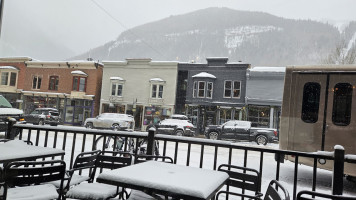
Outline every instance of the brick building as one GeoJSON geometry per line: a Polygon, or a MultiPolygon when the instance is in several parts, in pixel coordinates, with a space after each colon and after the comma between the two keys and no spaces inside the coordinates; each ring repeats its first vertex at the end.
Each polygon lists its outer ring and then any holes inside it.
{"type": "MultiPolygon", "coordinates": [[[[16,102],[18,102],[18,107],[24,110],[25,113],[31,113],[35,108],[42,107],[48,107],[57,108],[60,112],[63,123],[73,125],[81,125],[87,117],[95,116],[99,114],[99,107],[102,81],[103,65],[93,61],[37,61],[30,58],[0,58],[0,64],[7,67],[6,71],[12,66],[11,70],[15,73],[17,69],[18,77],[15,86],[7,86],[7,88],[1,87],[0,91],[3,92],[11,90],[16,96],[16,102]],[[12,61],[10,64],[8,60],[12,61]]],[[[6,69],[1,69],[2,72],[6,69]]],[[[9,82],[11,82],[11,76],[9,82]]]]}
{"type": "Polygon", "coordinates": [[[22,105],[21,90],[24,86],[25,82],[24,84],[26,66],[25,62],[33,60],[31,59],[33,58],[25,57],[10,57],[8,58],[0,58],[0,94],[4,96],[12,105],[13,107],[17,108],[22,109],[22,105]]]}

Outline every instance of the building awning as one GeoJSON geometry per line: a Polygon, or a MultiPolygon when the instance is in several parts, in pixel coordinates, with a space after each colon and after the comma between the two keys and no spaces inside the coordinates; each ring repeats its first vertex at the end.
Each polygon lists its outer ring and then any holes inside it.
{"type": "Polygon", "coordinates": [[[209,73],[205,72],[202,72],[198,74],[192,76],[192,78],[211,78],[215,79],[217,78],[213,75],[209,73]]]}
{"type": "Polygon", "coordinates": [[[86,73],[80,70],[74,70],[76,71],[72,71],[71,74],[74,75],[87,76],[88,76],[86,73]]]}

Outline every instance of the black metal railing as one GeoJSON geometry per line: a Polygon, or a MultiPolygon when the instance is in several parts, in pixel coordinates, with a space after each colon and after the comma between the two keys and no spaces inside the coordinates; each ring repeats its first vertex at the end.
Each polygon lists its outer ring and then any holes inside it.
{"type": "MultiPolygon", "coordinates": [[[[328,174],[332,176],[332,181],[329,189],[330,193],[339,195],[343,194],[344,188],[344,163],[356,163],[354,156],[344,156],[345,152],[341,148],[329,153],[310,153],[294,151],[290,151],[254,146],[246,146],[226,141],[216,141],[207,139],[183,137],[155,134],[155,131],[143,132],[133,132],[102,130],[91,130],[80,127],[60,126],[56,127],[16,124],[11,127],[12,132],[20,132],[16,139],[27,140],[31,140],[35,146],[40,146],[58,148],[67,152],[61,159],[66,161],[71,167],[75,157],[78,153],[99,148],[102,149],[106,147],[106,142],[109,137],[113,138],[113,143],[110,147],[116,147],[117,138],[133,138],[135,142],[133,153],[136,154],[139,152],[139,140],[147,140],[147,154],[153,155],[154,149],[154,140],[159,141],[159,151],[161,155],[172,157],[175,164],[180,164],[202,168],[206,168],[216,170],[221,163],[253,167],[260,171],[262,182],[264,178],[268,182],[272,179],[288,182],[291,182],[292,187],[290,193],[294,200],[296,196],[299,187],[311,189],[314,191],[318,190],[318,174],[321,173],[318,167],[318,160],[323,159],[328,161],[333,161],[333,171],[328,174]],[[311,168],[307,168],[308,176],[311,172],[311,185],[302,185],[298,182],[301,160],[309,159],[313,163],[311,168]],[[281,165],[284,161],[284,156],[290,156],[294,158],[294,163],[288,161],[288,164],[281,165]],[[100,146],[96,142],[99,137],[105,138],[100,146]]],[[[122,150],[126,151],[130,149],[129,143],[125,142],[122,150]]],[[[6,136],[11,138],[11,133],[6,136]]],[[[325,190],[325,185],[321,188],[325,190]]]]}

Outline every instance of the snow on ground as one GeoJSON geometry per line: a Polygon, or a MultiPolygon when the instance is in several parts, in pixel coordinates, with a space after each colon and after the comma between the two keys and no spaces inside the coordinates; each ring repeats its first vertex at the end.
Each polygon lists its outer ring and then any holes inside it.
{"type": "MultiPolygon", "coordinates": [[[[274,159],[274,154],[265,153],[264,155],[262,179],[262,192],[265,192],[270,180],[275,179],[276,173],[276,163],[274,159]]],[[[289,161],[286,161],[281,164],[280,175],[280,182],[286,187],[292,197],[294,177],[294,166],[295,164],[289,161]]],[[[311,189],[312,179],[312,168],[304,165],[299,165],[298,168],[297,187],[297,191],[304,189],[309,190],[311,189]]],[[[316,188],[317,191],[321,192],[330,193],[332,180],[332,172],[326,170],[318,169],[316,188]]],[[[213,169],[214,163],[214,156],[215,148],[211,146],[204,146],[204,151],[203,168],[213,169]]],[[[189,165],[193,167],[200,167],[200,158],[201,146],[197,145],[192,145],[189,165]]],[[[179,149],[177,155],[177,164],[186,165],[187,159],[187,153],[188,145],[183,143],[179,143],[179,149]]],[[[259,165],[260,153],[249,151],[248,154],[247,167],[254,168],[259,170],[259,165]]],[[[64,160],[69,164],[72,150],[73,135],[68,133],[65,148],[66,154],[64,160]]],[[[229,148],[219,148],[217,162],[217,166],[224,163],[228,163],[229,148]]],[[[351,195],[356,195],[356,183],[344,179],[344,194],[351,195]]],[[[240,150],[233,150],[232,164],[243,166],[243,161],[244,151],[240,150]]],[[[83,138],[81,134],[76,135],[76,147],[73,152],[75,156],[82,151],[83,138]]],[[[176,143],[171,142],[167,142],[167,146],[166,155],[174,158],[174,150],[176,143]]],[[[88,135],[85,140],[84,152],[91,150],[92,144],[92,136],[88,135]]],[[[54,133],[49,131],[48,147],[53,147],[54,133]]],[[[62,148],[63,142],[62,134],[59,133],[57,140],[57,148],[62,148]]],[[[237,142],[238,145],[253,146],[257,146],[256,142],[237,142]]],[[[278,149],[280,145],[276,144],[267,144],[264,148],[278,149]]],[[[45,132],[42,131],[39,146],[44,146],[44,138],[45,132]]],[[[31,135],[31,140],[35,142],[36,136],[35,131],[31,135]]],[[[160,142],[160,154],[163,155],[163,142],[160,142]]],[[[77,130],[83,130],[83,127],[68,127],[68,129],[73,128],[77,130]]],[[[0,140],[3,136],[0,133],[0,140]]]]}

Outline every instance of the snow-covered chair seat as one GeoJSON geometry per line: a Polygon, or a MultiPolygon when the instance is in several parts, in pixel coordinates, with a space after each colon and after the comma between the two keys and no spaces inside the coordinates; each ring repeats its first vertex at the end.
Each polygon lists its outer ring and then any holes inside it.
{"type": "Polygon", "coordinates": [[[9,188],[7,191],[7,199],[12,200],[28,200],[32,199],[41,200],[56,199],[58,198],[58,194],[57,190],[55,186],[51,184],[47,184],[43,185],[36,185],[24,187],[9,188]]]}
{"type": "MultiPolygon", "coordinates": [[[[96,150],[94,151],[83,152],[79,154],[78,154],[73,165],[72,169],[68,170],[67,169],[66,176],[64,182],[64,191],[68,191],[72,186],[77,185],[83,182],[93,182],[94,177],[95,173],[95,166],[96,160],[98,156],[101,151],[100,150],[96,150]],[[77,172],[81,171],[82,173],[81,175],[77,173],[77,172]]],[[[45,183],[48,184],[52,184],[58,188],[59,188],[60,184],[60,181],[53,181],[45,183]]]]}
{"type": "MultiPolygon", "coordinates": [[[[125,193],[127,197],[128,195],[125,189],[110,185],[106,184],[98,183],[81,183],[78,185],[70,188],[66,195],[67,197],[76,199],[97,200],[101,200],[110,198],[118,195],[121,199],[125,193]]],[[[102,151],[97,157],[95,165],[96,168],[95,171],[99,170],[108,169],[112,170],[130,165],[132,161],[132,155],[128,152],[106,151],[102,151]]]]}
{"type": "Polygon", "coordinates": [[[66,193],[66,197],[76,199],[97,200],[105,200],[109,198],[117,196],[118,192],[119,193],[123,191],[116,186],[98,183],[82,183],[78,185],[73,187],[66,193]]]}

